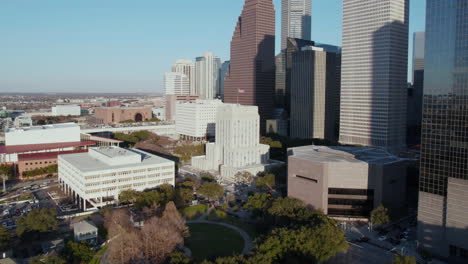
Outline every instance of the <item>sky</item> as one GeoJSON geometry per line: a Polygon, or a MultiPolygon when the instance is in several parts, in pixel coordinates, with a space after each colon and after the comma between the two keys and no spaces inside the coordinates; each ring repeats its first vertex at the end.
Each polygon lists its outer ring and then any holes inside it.
{"type": "MultiPolygon", "coordinates": [[[[163,84],[163,73],[170,70],[175,60],[184,58],[193,59],[207,51],[211,51],[223,60],[229,59],[230,42],[237,19],[241,12],[244,0],[98,0],[65,1],[61,0],[0,0],[0,92],[66,92],[70,93],[85,92],[123,92],[162,92],[163,84]]],[[[312,40],[333,45],[341,45],[342,0],[313,0],[312,23],[312,40]]],[[[424,31],[425,7],[425,0],[410,0],[410,34],[409,59],[412,55],[412,33],[416,31],[424,31]]],[[[281,0],[274,0],[277,15],[276,18],[277,52],[280,45],[280,18],[281,0]]]]}

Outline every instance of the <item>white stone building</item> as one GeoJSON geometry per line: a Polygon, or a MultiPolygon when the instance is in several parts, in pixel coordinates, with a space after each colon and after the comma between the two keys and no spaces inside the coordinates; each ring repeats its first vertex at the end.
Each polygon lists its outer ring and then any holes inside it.
{"type": "Polygon", "coordinates": [[[38,126],[32,127],[14,128],[10,128],[6,130],[5,135],[5,146],[18,145],[41,144],[55,143],[74,142],[80,142],[80,128],[78,124],[72,123],[61,123],[63,124],[58,124],[38,126]]]}
{"type": "Polygon", "coordinates": [[[191,140],[203,140],[209,137],[215,137],[215,128],[217,108],[222,104],[222,100],[196,100],[195,102],[179,103],[176,106],[176,132],[183,138],[191,140]]]}
{"type": "Polygon", "coordinates": [[[269,162],[269,146],[260,144],[260,123],[258,111],[258,107],[254,106],[246,106],[235,104],[223,104],[217,109],[216,126],[216,142],[207,144],[206,147],[206,156],[192,157],[192,166],[198,169],[205,170],[218,170],[222,178],[231,181],[235,181],[234,175],[238,172],[247,171],[253,174],[264,171],[265,167],[269,162]]]}
{"type": "Polygon", "coordinates": [[[192,60],[185,59],[181,59],[176,61],[172,68],[172,72],[181,73],[186,75],[188,79],[189,83],[189,87],[190,95],[196,95],[195,84],[195,65],[192,60]]]}
{"type": "Polygon", "coordinates": [[[81,114],[81,107],[78,105],[59,105],[52,107],[51,111],[53,116],[80,116],[81,114]]]}
{"type": "Polygon", "coordinates": [[[164,91],[165,95],[186,95],[190,94],[190,90],[189,81],[188,77],[185,74],[176,72],[166,72],[164,75],[164,91]]]}
{"type": "Polygon", "coordinates": [[[100,147],[89,149],[89,152],[76,154],[60,155],[58,159],[58,167],[59,183],[63,191],[68,195],[84,210],[91,207],[95,208],[115,203],[118,199],[119,194],[125,190],[131,190],[142,191],[149,188],[154,188],[162,184],[169,184],[174,185],[175,181],[175,162],[140,150],[132,149],[125,149],[118,147],[100,147]]]}

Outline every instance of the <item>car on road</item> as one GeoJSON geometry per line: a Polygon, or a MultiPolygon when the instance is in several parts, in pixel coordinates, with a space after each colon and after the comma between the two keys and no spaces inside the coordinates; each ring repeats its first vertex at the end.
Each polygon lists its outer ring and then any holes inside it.
{"type": "Polygon", "coordinates": [[[7,209],[6,208],[3,212],[4,217],[5,215],[9,215],[10,213],[11,212],[7,209]]]}
{"type": "Polygon", "coordinates": [[[370,240],[369,237],[363,236],[361,237],[360,238],[355,241],[357,242],[368,242],[370,240]]]}
{"type": "Polygon", "coordinates": [[[387,240],[387,236],[383,235],[384,236],[380,236],[378,239],[379,241],[383,241],[387,240]]]}

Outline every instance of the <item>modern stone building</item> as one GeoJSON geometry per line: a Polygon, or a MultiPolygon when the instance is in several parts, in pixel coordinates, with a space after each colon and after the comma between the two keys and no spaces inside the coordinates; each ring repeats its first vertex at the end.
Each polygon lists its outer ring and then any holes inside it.
{"type": "Polygon", "coordinates": [[[192,95],[196,95],[195,84],[195,65],[192,60],[182,59],[176,61],[172,68],[172,72],[184,74],[188,79],[189,87],[189,94],[192,95]]]}
{"type": "Polygon", "coordinates": [[[339,122],[339,98],[340,94],[339,77],[337,71],[339,64],[339,54],[331,52],[327,52],[324,48],[313,46],[307,46],[298,51],[292,53],[291,84],[290,97],[290,137],[306,139],[324,139],[335,142],[338,140],[339,122]]]}
{"type": "Polygon", "coordinates": [[[238,172],[247,171],[255,174],[264,170],[269,161],[269,146],[260,144],[260,123],[259,119],[258,108],[254,106],[244,106],[236,104],[224,104],[217,108],[216,125],[216,138],[215,143],[208,143],[206,146],[206,156],[192,157],[192,166],[198,169],[219,171],[222,179],[229,181],[235,181],[234,177],[238,172]]]}
{"type": "Polygon", "coordinates": [[[406,162],[387,152],[382,148],[376,147],[340,147],[306,146],[289,149],[288,166],[288,196],[296,198],[301,200],[317,209],[323,210],[325,214],[332,216],[347,217],[368,217],[371,210],[382,204],[393,213],[397,213],[406,206],[406,162]]]}
{"type": "Polygon", "coordinates": [[[165,98],[165,110],[166,120],[171,121],[177,120],[176,119],[176,107],[178,103],[183,103],[194,102],[200,97],[197,95],[166,95],[165,98]]]}
{"type": "Polygon", "coordinates": [[[63,191],[68,195],[85,211],[90,208],[99,208],[109,204],[113,204],[117,202],[120,193],[125,190],[131,190],[142,191],[150,188],[154,188],[162,184],[169,184],[174,185],[175,177],[175,164],[173,161],[135,149],[124,149],[117,147],[101,147],[97,148],[92,148],[86,153],[60,155],[58,159],[58,166],[59,184],[63,191]]]}
{"type": "Polygon", "coordinates": [[[195,84],[196,94],[202,99],[212,99],[216,98],[216,95],[219,90],[220,80],[219,82],[220,75],[221,61],[219,57],[214,56],[212,52],[207,52],[202,56],[196,58],[195,69],[195,74],[196,78],[195,84]]]}
{"type": "Polygon", "coordinates": [[[423,112],[420,176],[420,186],[418,210],[418,242],[421,247],[440,257],[447,258],[447,263],[468,263],[468,132],[467,128],[468,110],[468,6],[466,1],[460,0],[428,0],[426,7],[426,31],[424,77],[423,112]]]}
{"type": "Polygon", "coordinates": [[[219,106],[223,104],[221,100],[212,99],[214,100],[196,100],[195,102],[179,103],[176,106],[176,110],[177,114],[176,119],[176,132],[184,139],[200,141],[215,137],[216,114],[219,106]]]}
{"type": "Polygon", "coordinates": [[[152,118],[152,108],[140,107],[101,107],[95,109],[94,116],[104,124],[117,123],[124,121],[136,121],[134,122],[144,121],[152,118]]]}
{"type": "Polygon", "coordinates": [[[312,0],[282,0],[281,31],[281,50],[287,49],[287,38],[294,38],[306,40],[311,40],[311,25],[312,21],[311,17],[312,13],[312,0]]]}
{"type": "Polygon", "coordinates": [[[260,125],[265,132],[265,121],[271,117],[274,106],[275,66],[275,10],[272,0],[246,0],[241,14],[239,18],[232,38],[230,55],[231,59],[229,72],[225,80],[224,91],[224,103],[238,103],[244,105],[258,106],[258,111],[260,115],[260,125]]]}
{"type": "Polygon", "coordinates": [[[368,146],[381,146],[393,151],[398,151],[404,148],[405,144],[406,124],[407,70],[408,50],[408,0],[343,0],[343,9],[342,73],[341,94],[340,142],[346,144],[354,144],[368,146]]]}

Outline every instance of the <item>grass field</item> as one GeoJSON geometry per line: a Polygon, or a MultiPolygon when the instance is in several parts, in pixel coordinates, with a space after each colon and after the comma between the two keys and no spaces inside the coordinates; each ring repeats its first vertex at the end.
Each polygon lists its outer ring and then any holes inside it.
{"type": "Polygon", "coordinates": [[[217,210],[214,210],[208,215],[207,220],[216,221],[230,224],[238,227],[242,229],[249,234],[249,236],[253,239],[255,239],[258,235],[254,224],[249,223],[245,222],[238,218],[227,214],[224,212],[220,210],[216,209],[217,210]]]}
{"type": "Polygon", "coordinates": [[[199,204],[199,205],[188,207],[185,208],[180,210],[180,213],[188,220],[194,219],[200,216],[208,210],[208,205],[204,204],[199,204]]]}
{"type": "Polygon", "coordinates": [[[189,229],[191,236],[186,239],[186,246],[191,249],[192,253],[194,259],[199,261],[205,259],[214,259],[218,257],[229,256],[241,253],[244,246],[244,242],[241,236],[235,231],[222,226],[211,224],[188,224],[189,229]]]}

